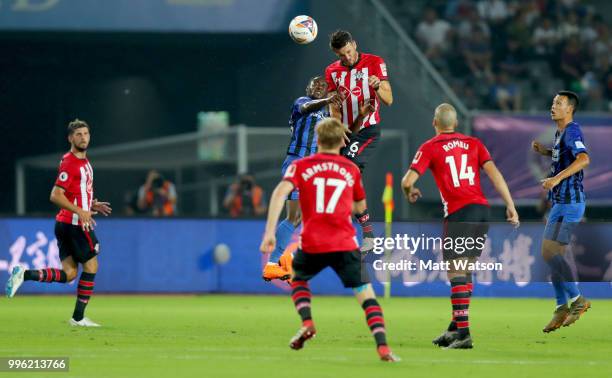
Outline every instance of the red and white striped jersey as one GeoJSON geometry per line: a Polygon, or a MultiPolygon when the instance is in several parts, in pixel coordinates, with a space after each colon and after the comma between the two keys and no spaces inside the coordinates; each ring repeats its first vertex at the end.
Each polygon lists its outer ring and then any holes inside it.
{"type": "MultiPolygon", "coordinates": [[[[65,189],[65,195],[69,201],[86,211],[91,211],[91,207],[93,202],[93,170],[87,158],[81,159],[75,156],[71,151],[64,155],[60,164],[57,178],[54,185],[65,189]]],[[[61,208],[56,217],[56,221],[76,225],[80,225],[80,221],[77,214],[61,208]]]]}
{"type": "Polygon", "coordinates": [[[379,123],[380,119],[379,110],[380,106],[380,102],[374,88],[368,85],[368,80],[369,76],[375,76],[381,80],[388,80],[387,68],[384,60],[380,57],[372,54],[360,53],[357,63],[351,67],[344,66],[339,60],[329,65],[325,71],[325,75],[329,92],[336,91],[341,95],[344,100],[342,106],[342,121],[345,125],[350,126],[358,116],[359,107],[371,100],[376,110],[369,115],[358,129],[365,128],[379,123]]]}

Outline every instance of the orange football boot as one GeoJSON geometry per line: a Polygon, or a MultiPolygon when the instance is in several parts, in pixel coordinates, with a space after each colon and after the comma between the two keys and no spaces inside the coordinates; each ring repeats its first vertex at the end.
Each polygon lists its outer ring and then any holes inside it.
{"type": "Polygon", "coordinates": [[[262,278],[266,281],[270,281],[274,279],[284,280],[288,280],[292,274],[286,270],[278,264],[273,263],[271,264],[266,264],[263,270],[262,274],[262,278]]]}
{"type": "Polygon", "coordinates": [[[279,260],[279,265],[286,271],[291,275],[293,273],[292,266],[293,258],[293,254],[288,251],[284,253],[283,254],[279,260]]]}

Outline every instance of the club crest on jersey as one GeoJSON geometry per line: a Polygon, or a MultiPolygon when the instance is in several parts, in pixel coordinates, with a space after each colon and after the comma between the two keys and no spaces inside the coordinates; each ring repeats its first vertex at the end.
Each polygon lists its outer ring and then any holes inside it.
{"type": "Polygon", "coordinates": [[[363,80],[365,76],[365,73],[361,71],[357,71],[355,74],[355,79],[358,80],[363,80]]]}
{"type": "Polygon", "coordinates": [[[287,178],[294,177],[296,170],[296,166],[295,164],[291,164],[287,169],[284,177],[287,178]]]}
{"type": "Polygon", "coordinates": [[[380,66],[381,72],[383,76],[387,76],[387,68],[385,63],[384,63],[380,64],[380,66]]]}
{"type": "Polygon", "coordinates": [[[67,172],[61,172],[59,175],[59,180],[62,182],[64,182],[68,180],[68,176],[69,177],[67,172]]]}

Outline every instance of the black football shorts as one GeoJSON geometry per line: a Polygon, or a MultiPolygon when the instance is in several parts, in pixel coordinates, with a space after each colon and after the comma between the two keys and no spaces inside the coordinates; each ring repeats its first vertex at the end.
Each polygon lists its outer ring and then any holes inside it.
{"type": "Polygon", "coordinates": [[[93,231],[86,232],[79,226],[56,221],[55,228],[55,233],[59,250],[60,260],[63,260],[70,256],[72,257],[74,261],[81,264],[86,262],[92,258],[98,255],[100,248],[99,243],[95,234],[93,231]]]}
{"type": "Polygon", "coordinates": [[[361,255],[358,250],[352,251],[333,252],[323,253],[308,253],[298,249],[293,260],[294,281],[308,281],[320,272],[327,267],[331,267],[336,273],[346,288],[355,288],[361,286],[370,282],[366,270],[362,268],[361,259],[361,255]]]}
{"type": "Polygon", "coordinates": [[[444,238],[453,238],[453,248],[444,248],[443,253],[444,260],[449,260],[464,257],[471,258],[480,256],[482,252],[482,246],[489,228],[489,209],[487,206],[478,204],[469,204],[444,218],[444,238]],[[475,243],[469,242],[471,238],[475,243]]]}
{"type": "Polygon", "coordinates": [[[341,154],[355,163],[359,168],[362,173],[367,163],[368,157],[371,156],[380,138],[380,130],[378,125],[374,125],[363,129],[358,132],[351,134],[349,143],[341,150],[341,154]]]}

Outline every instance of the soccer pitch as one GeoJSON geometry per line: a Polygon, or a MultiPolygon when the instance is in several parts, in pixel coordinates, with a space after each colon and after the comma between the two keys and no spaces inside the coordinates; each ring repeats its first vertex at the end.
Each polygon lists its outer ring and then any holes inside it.
{"type": "Polygon", "coordinates": [[[18,373],[19,377],[35,376],[112,377],[180,377],[187,376],[220,377],[436,377],[451,376],[480,377],[612,377],[612,329],[609,316],[612,311],[612,300],[593,300],[593,307],[573,326],[546,335],[540,330],[551,316],[554,300],[522,299],[490,299],[474,297],[470,311],[475,350],[445,350],[432,346],[431,341],[447,324],[451,312],[448,298],[395,298],[380,301],[385,313],[390,346],[403,359],[398,365],[379,362],[361,309],[352,297],[322,297],[315,294],[313,301],[313,315],[319,334],[300,351],[289,350],[288,341],[301,325],[288,296],[247,296],[225,295],[189,296],[138,296],[94,295],[86,314],[104,327],[97,329],[72,328],[67,324],[75,299],[71,296],[17,296],[10,300],[1,298],[0,323],[3,329],[0,357],[70,357],[70,373],[18,373]]]}

